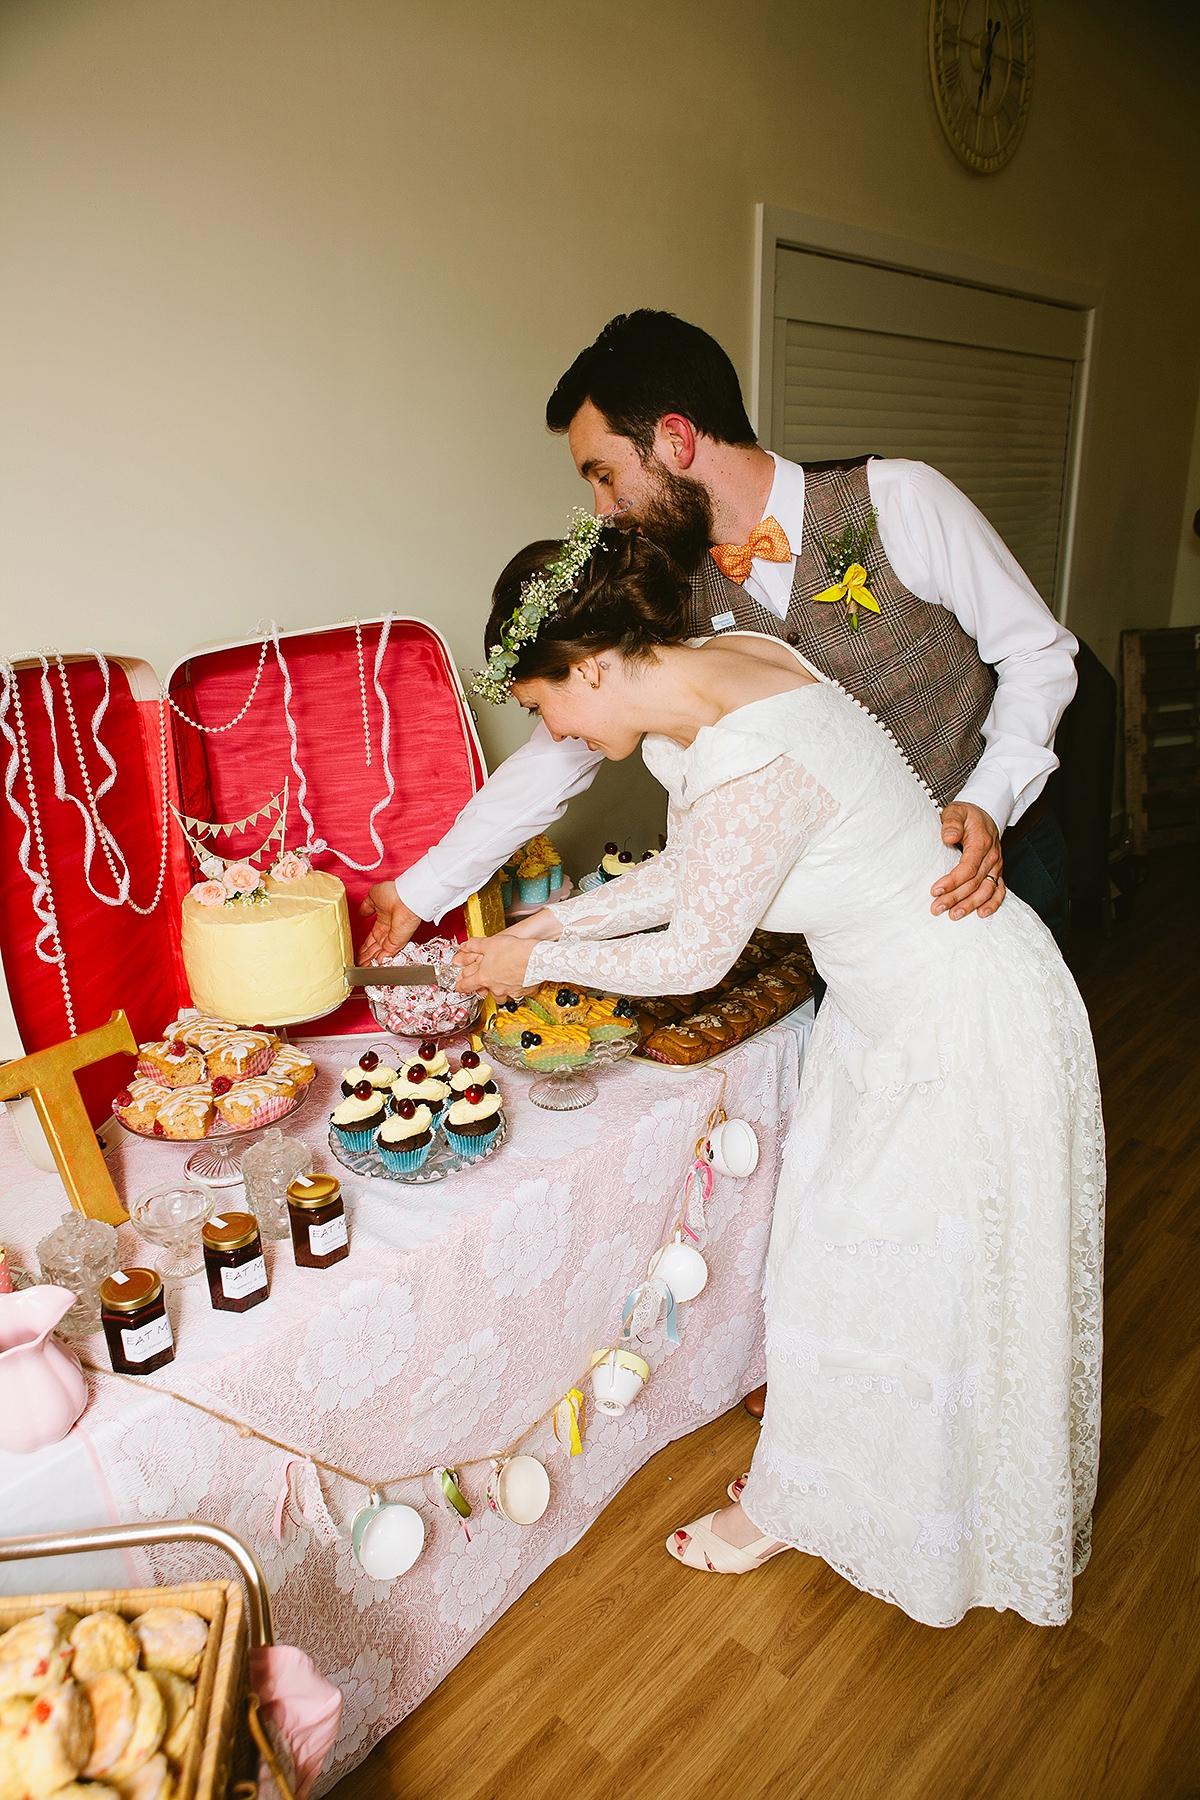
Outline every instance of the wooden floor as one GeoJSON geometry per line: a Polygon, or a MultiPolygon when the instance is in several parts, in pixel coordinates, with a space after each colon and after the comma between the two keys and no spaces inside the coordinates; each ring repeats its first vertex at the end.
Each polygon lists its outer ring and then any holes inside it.
{"type": "Polygon", "coordinates": [[[1110,1164],[1103,1456],[1094,1552],[1066,1628],[1039,1629],[1010,1614],[976,1611],[952,1631],[931,1630],[855,1590],[816,1559],[790,1553],[744,1579],[703,1576],[677,1568],[661,1547],[669,1529],[721,1503],[723,1482],[749,1463],[756,1429],[740,1408],[663,1451],[628,1484],[572,1553],[552,1566],[419,1709],[334,1790],[338,1800],[967,1800],[1194,1800],[1200,1793],[1197,1674],[1200,1669],[1200,1198],[1200,882],[1195,851],[1159,853],[1129,923],[1082,938],[1072,959],[1094,1022],[1105,1092],[1110,1164]]]}

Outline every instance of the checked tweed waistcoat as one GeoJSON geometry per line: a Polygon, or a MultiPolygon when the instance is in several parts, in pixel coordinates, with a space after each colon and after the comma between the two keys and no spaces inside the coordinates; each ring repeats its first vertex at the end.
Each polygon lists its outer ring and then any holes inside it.
{"type": "Polygon", "coordinates": [[[858,559],[868,570],[867,586],[881,608],[879,615],[860,608],[858,631],[850,630],[845,602],[813,604],[811,600],[842,573],[830,574],[823,546],[848,527],[866,528],[872,515],[866,471],[867,457],[853,462],[805,464],[803,543],[797,558],[787,617],[783,620],[722,573],[707,553],[692,574],[690,635],[703,636],[734,628],[779,637],[800,650],[819,670],[844,687],[891,731],[942,807],[960,791],[985,749],[981,728],[992,703],[996,683],[993,669],[981,660],[976,643],[946,606],[924,602],[904,587],[887,560],[877,532],[873,530],[868,551],[858,559]]]}

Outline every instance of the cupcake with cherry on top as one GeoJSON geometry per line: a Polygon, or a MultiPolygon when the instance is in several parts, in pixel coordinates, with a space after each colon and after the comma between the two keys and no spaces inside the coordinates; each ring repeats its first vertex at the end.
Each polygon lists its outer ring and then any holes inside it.
{"type": "Polygon", "coordinates": [[[430,1075],[425,1065],[419,1060],[408,1063],[392,1085],[392,1110],[396,1111],[401,1102],[407,1099],[428,1106],[436,1128],[450,1098],[450,1082],[437,1079],[430,1075]]]}
{"type": "Polygon", "coordinates": [[[633,866],[633,854],[628,851],[618,851],[616,843],[611,842],[605,844],[605,852],[601,862],[599,871],[607,882],[630,871],[633,866]]]}
{"type": "Polygon", "coordinates": [[[347,1149],[358,1151],[370,1150],[374,1146],[375,1135],[385,1121],[386,1115],[385,1094],[374,1087],[365,1073],[349,1096],[343,1099],[331,1114],[330,1123],[340,1143],[347,1149]]]}
{"type": "Polygon", "coordinates": [[[465,1159],[477,1158],[487,1153],[495,1143],[503,1118],[499,1093],[488,1094],[481,1085],[473,1084],[451,1103],[446,1117],[445,1128],[447,1140],[456,1154],[465,1159]]]}
{"type": "Polygon", "coordinates": [[[438,1081],[449,1082],[451,1071],[448,1057],[435,1040],[430,1039],[419,1043],[417,1056],[406,1060],[401,1066],[399,1076],[403,1076],[408,1068],[415,1062],[420,1062],[424,1067],[428,1076],[438,1081]]]}
{"type": "Polygon", "coordinates": [[[342,1071],[341,1080],[341,1090],[344,1097],[350,1097],[361,1082],[366,1080],[372,1088],[385,1095],[397,1078],[398,1071],[395,1067],[384,1062],[374,1050],[368,1050],[359,1059],[357,1064],[342,1071]]]}
{"type": "Polygon", "coordinates": [[[492,1077],[492,1068],[474,1050],[466,1050],[461,1056],[459,1070],[450,1077],[451,1097],[452,1101],[462,1096],[468,1087],[476,1085],[481,1086],[486,1094],[498,1094],[498,1088],[492,1077]]]}
{"type": "Polygon", "coordinates": [[[428,1158],[434,1137],[434,1123],[429,1107],[405,1097],[398,1102],[392,1115],[387,1118],[376,1135],[376,1147],[385,1166],[394,1172],[405,1173],[419,1169],[428,1158]]]}

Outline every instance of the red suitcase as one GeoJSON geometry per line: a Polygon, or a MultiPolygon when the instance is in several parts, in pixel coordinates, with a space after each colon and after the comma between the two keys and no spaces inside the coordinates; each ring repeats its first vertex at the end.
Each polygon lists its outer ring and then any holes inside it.
{"type": "MultiPolygon", "coordinates": [[[[250,855],[279,818],[261,809],[288,787],[287,848],[302,848],[309,835],[328,844],[311,861],[345,882],[356,946],[369,929],[356,910],[371,883],[404,870],[439,839],[487,774],[473,719],[444,638],[424,620],[387,617],[198,648],[181,660],[168,675],[169,707],[148,664],[132,658],[107,657],[107,673],[95,653],[22,660],[5,676],[0,712],[6,793],[0,808],[1,951],[15,1023],[26,1054],[102,1024],[121,1006],[139,1040],[151,1039],[189,998],[180,950],[180,900],[201,873],[185,835],[168,810],[164,856],[162,789],[164,749],[168,804],[186,818],[221,824],[248,820],[243,829],[204,840],[226,861],[250,855]],[[119,893],[124,858],[131,904],[110,905],[119,893]],[[53,918],[57,918],[64,959],[56,965],[53,918]]],[[[94,1124],[108,1116],[111,1096],[131,1072],[128,1058],[84,1069],[79,1081],[94,1124]]],[[[376,1028],[364,998],[356,992],[334,1013],[291,1033],[367,1032],[376,1028]]],[[[468,935],[462,910],[418,934],[468,935]]]]}

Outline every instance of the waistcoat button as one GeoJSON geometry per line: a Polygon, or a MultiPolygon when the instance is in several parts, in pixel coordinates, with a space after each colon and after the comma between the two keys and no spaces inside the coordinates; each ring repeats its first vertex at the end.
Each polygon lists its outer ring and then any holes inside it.
{"type": "Polygon", "coordinates": [[[798,645],[800,638],[800,634],[794,630],[789,630],[786,635],[786,640],[790,646],[794,646],[798,645]]]}

